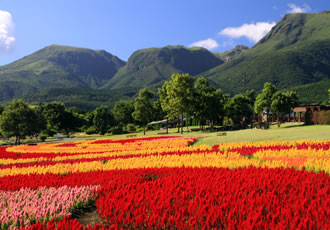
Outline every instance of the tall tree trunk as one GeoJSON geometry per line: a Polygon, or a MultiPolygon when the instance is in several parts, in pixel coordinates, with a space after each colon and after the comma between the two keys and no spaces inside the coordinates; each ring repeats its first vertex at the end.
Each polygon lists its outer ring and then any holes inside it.
{"type": "Polygon", "coordinates": [[[183,134],[183,114],[182,112],[181,119],[181,134],[183,134]]]}
{"type": "Polygon", "coordinates": [[[146,133],[146,126],[144,124],[144,136],[146,133]]]}
{"type": "Polygon", "coordinates": [[[168,119],[167,117],[166,128],[166,134],[168,134],[168,119]]]}
{"type": "Polygon", "coordinates": [[[17,136],[15,138],[15,145],[19,145],[20,143],[20,138],[21,137],[17,136]]]}

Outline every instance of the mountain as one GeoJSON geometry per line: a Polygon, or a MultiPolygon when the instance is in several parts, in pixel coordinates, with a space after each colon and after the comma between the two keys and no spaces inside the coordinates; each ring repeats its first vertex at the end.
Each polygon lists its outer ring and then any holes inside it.
{"type": "Polygon", "coordinates": [[[330,87],[330,10],[321,13],[311,14],[290,14],[285,16],[252,48],[240,45],[224,53],[213,53],[203,48],[187,48],[183,46],[171,46],[138,50],[131,55],[127,63],[115,56],[102,50],[95,50],[55,45],[49,46],[10,64],[0,67],[0,103],[4,103],[15,97],[23,98],[31,102],[58,100],[68,104],[90,109],[102,104],[112,105],[116,100],[129,98],[135,95],[140,88],[148,87],[155,91],[160,87],[165,80],[169,80],[172,74],[179,73],[188,73],[195,77],[205,76],[211,84],[232,95],[250,89],[260,92],[265,82],[271,82],[281,89],[296,90],[303,103],[313,103],[326,102],[328,95],[327,91],[330,87]]]}
{"type": "Polygon", "coordinates": [[[328,89],[330,89],[330,80],[323,80],[318,82],[302,85],[296,86],[290,89],[291,90],[296,92],[298,96],[300,104],[309,104],[314,103],[323,104],[327,104],[329,96],[328,95],[328,89]]]}
{"type": "Polygon", "coordinates": [[[286,89],[307,84],[313,84],[321,81],[326,82],[330,80],[330,10],[325,12],[314,14],[290,14],[283,17],[280,22],[275,25],[270,32],[253,47],[247,50],[244,54],[239,56],[231,61],[200,74],[213,81],[221,88],[228,92],[233,94],[241,92],[245,89],[252,89],[259,91],[263,88],[263,84],[268,81],[273,83],[280,89],[286,89]]]}
{"type": "Polygon", "coordinates": [[[137,95],[139,88],[130,87],[126,87],[127,88],[101,90],[99,89],[89,89],[67,88],[60,89],[56,88],[50,89],[45,89],[32,95],[26,96],[25,100],[30,103],[46,102],[57,101],[63,102],[67,107],[72,107],[74,106],[86,110],[93,110],[101,105],[106,105],[113,108],[116,101],[122,100],[131,99],[137,95]]]}
{"type": "Polygon", "coordinates": [[[247,50],[248,52],[249,47],[242,45],[237,45],[235,48],[230,50],[223,53],[214,52],[214,56],[215,54],[217,57],[225,62],[228,62],[242,55],[246,54],[247,50]]]}
{"type": "Polygon", "coordinates": [[[119,68],[127,64],[115,56],[103,50],[95,50],[55,45],[51,45],[40,50],[32,54],[7,65],[0,67],[0,100],[10,99],[14,97],[23,97],[39,91],[46,88],[87,88],[94,89],[98,88],[104,84],[115,75],[119,68]]]}
{"type": "Polygon", "coordinates": [[[143,87],[161,83],[165,80],[169,80],[172,74],[179,73],[188,73],[191,75],[197,75],[223,63],[224,62],[206,49],[202,48],[187,48],[183,46],[167,46],[162,48],[154,48],[138,50],[131,55],[126,65],[118,71],[118,73],[103,86],[102,89],[113,88],[119,88],[128,86],[143,87]]]}

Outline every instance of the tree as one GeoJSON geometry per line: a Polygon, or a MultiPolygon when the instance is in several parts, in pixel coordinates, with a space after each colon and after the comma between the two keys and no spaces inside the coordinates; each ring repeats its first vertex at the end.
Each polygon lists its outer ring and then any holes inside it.
{"type": "Polygon", "coordinates": [[[152,120],[153,116],[153,106],[150,101],[153,97],[153,93],[149,90],[145,88],[139,91],[138,97],[136,97],[134,105],[134,111],[132,114],[133,118],[136,120],[143,126],[144,130],[144,136],[145,134],[146,125],[152,120]]]}
{"type": "Polygon", "coordinates": [[[183,121],[184,115],[192,114],[193,110],[192,102],[193,103],[194,90],[193,86],[194,82],[194,78],[187,74],[173,74],[170,81],[165,82],[161,90],[161,101],[162,107],[168,117],[176,116],[180,117],[182,122],[181,125],[181,133],[183,133],[183,121]],[[168,103],[167,105],[163,107],[163,103],[168,103]]]}
{"type": "Polygon", "coordinates": [[[259,113],[264,111],[268,114],[270,113],[271,105],[273,96],[277,91],[276,87],[269,82],[265,82],[267,83],[264,83],[264,87],[262,91],[257,97],[254,104],[254,109],[255,113],[259,113]]]}
{"type": "Polygon", "coordinates": [[[95,127],[96,131],[102,135],[103,135],[115,124],[115,120],[113,115],[110,109],[106,106],[101,106],[97,108],[96,108],[93,113],[93,126],[95,127]]]}
{"type": "Polygon", "coordinates": [[[15,144],[20,144],[20,136],[31,135],[34,130],[34,125],[36,121],[36,114],[23,100],[19,99],[13,99],[9,104],[4,110],[1,116],[0,122],[0,126],[1,132],[4,136],[8,137],[15,136],[15,144]]]}
{"type": "Polygon", "coordinates": [[[39,134],[41,131],[46,129],[46,124],[47,124],[45,119],[43,115],[43,113],[44,105],[41,103],[39,103],[34,109],[36,116],[36,120],[34,126],[34,132],[35,134],[39,134]]]}
{"type": "Polygon", "coordinates": [[[158,101],[154,101],[153,106],[154,113],[153,118],[153,120],[160,120],[164,119],[165,115],[166,116],[162,108],[160,100],[156,100],[158,101]]]}
{"type": "MultiPolygon", "coordinates": [[[[0,115],[1,115],[4,109],[1,105],[0,108],[0,115]]],[[[330,95],[330,94],[329,93],[329,95],[330,95]]]]}
{"type": "Polygon", "coordinates": [[[68,119],[65,120],[65,123],[71,122],[68,125],[68,127],[71,128],[67,131],[75,131],[79,130],[80,131],[84,129],[88,124],[88,120],[86,117],[90,112],[83,110],[74,106],[66,109],[66,112],[69,113],[68,119]]]}
{"type": "Polygon", "coordinates": [[[254,96],[254,91],[252,90],[248,91],[244,94],[238,94],[233,97],[227,104],[225,108],[227,112],[228,117],[231,118],[235,125],[236,124],[247,124],[251,122],[252,120],[253,112],[254,96]]]}
{"type": "Polygon", "coordinates": [[[213,129],[214,124],[218,121],[222,122],[225,113],[224,109],[225,99],[224,95],[220,89],[216,89],[212,87],[209,87],[208,81],[203,77],[196,79],[195,85],[194,108],[194,115],[200,121],[202,125],[205,120],[209,120],[211,125],[211,129],[213,129]]]}
{"type": "Polygon", "coordinates": [[[203,77],[197,79],[194,86],[195,90],[194,103],[193,102],[194,110],[194,117],[198,120],[199,120],[201,128],[203,129],[204,122],[207,120],[209,104],[206,95],[212,90],[209,88],[209,84],[207,80],[203,77]]]}
{"type": "Polygon", "coordinates": [[[63,103],[57,102],[51,102],[46,104],[43,108],[43,115],[46,121],[46,126],[49,133],[50,134],[52,134],[60,132],[65,128],[65,116],[67,115],[65,111],[65,107],[63,103]]]}
{"type": "Polygon", "coordinates": [[[75,131],[84,124],[85,121],[84,121],[83,117],[78,114],[79,109],[75,108],[66,109],[63,103],[57,102],[50,102],[40,108],[40,111],[42,111],[43,116],[46,122],[46,128],[48,132],[48,134],[52,135],[52,134],[64,131],[67,134],[72,131],[75,131]]]}
{"type": "Polygon", "coordinates": [[[279,91],[275,93],[272,98],[271,109],[272,111],[277,113],[277,116],[278,126],[280,126],[280,116],[281,118],[283,114],[288,114],[290,113],[292,108],[296,107],[298,104],[298,98],[295,92],[289,91],[284,93],[279,91]]]}
{"type": "Polygon", "coordinates": [[[177,117],[177,111],[174,111],[174,109],[170,107],[169,103],[169,99],[168,92],[170,91],[170,87],[172,86],[169,81],[165,81],[161,88],[158,89],[158,94],[160,98],[159,102],[163,112],[165,113],[165,118],[166,116],[167,122],[166,132],[168,135],[168,121],[169,119],[173,119],[177,117]]]}
{"type": "Polygon", "coordinates": [[[121,125],[126,125],[134,122],[134,120],[132,116],[132,114],[134,111],[134,105],[132,101],[130,100],[121,100],[117,102],[116,101],[113,111],[114,117],[116,121],[117,122],[121,125]]]}

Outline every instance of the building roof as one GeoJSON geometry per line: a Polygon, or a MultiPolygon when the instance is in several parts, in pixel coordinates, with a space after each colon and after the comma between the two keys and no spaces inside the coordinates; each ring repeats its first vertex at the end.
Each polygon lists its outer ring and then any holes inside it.
{"type": "Polygon", "coordinates": [[[293,112],[306,112],[307,110],[307,108],[305,107],[295,107],[293,110],[293,112]]]}

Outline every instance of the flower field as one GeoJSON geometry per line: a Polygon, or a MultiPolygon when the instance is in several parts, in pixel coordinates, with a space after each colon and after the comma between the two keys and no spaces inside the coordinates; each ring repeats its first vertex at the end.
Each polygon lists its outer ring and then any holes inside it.
{"type": "Polygon", "coordinates": [[[193,137],[149,137],[143,138],[77,141],[70,143],[52,143],[29,146],[0,147],[0,213],[1,229],[81,229],[85,228],[77,220],[71,217],[72,210],[80,208],[94,200],[101,222],[88,227],[90,229],[276,229],[330,229],[330,141],[263,142],[255,143],[239,143],[221,144],[210,147],[206,145],[193,145],[197,138],[193,137]]]}

